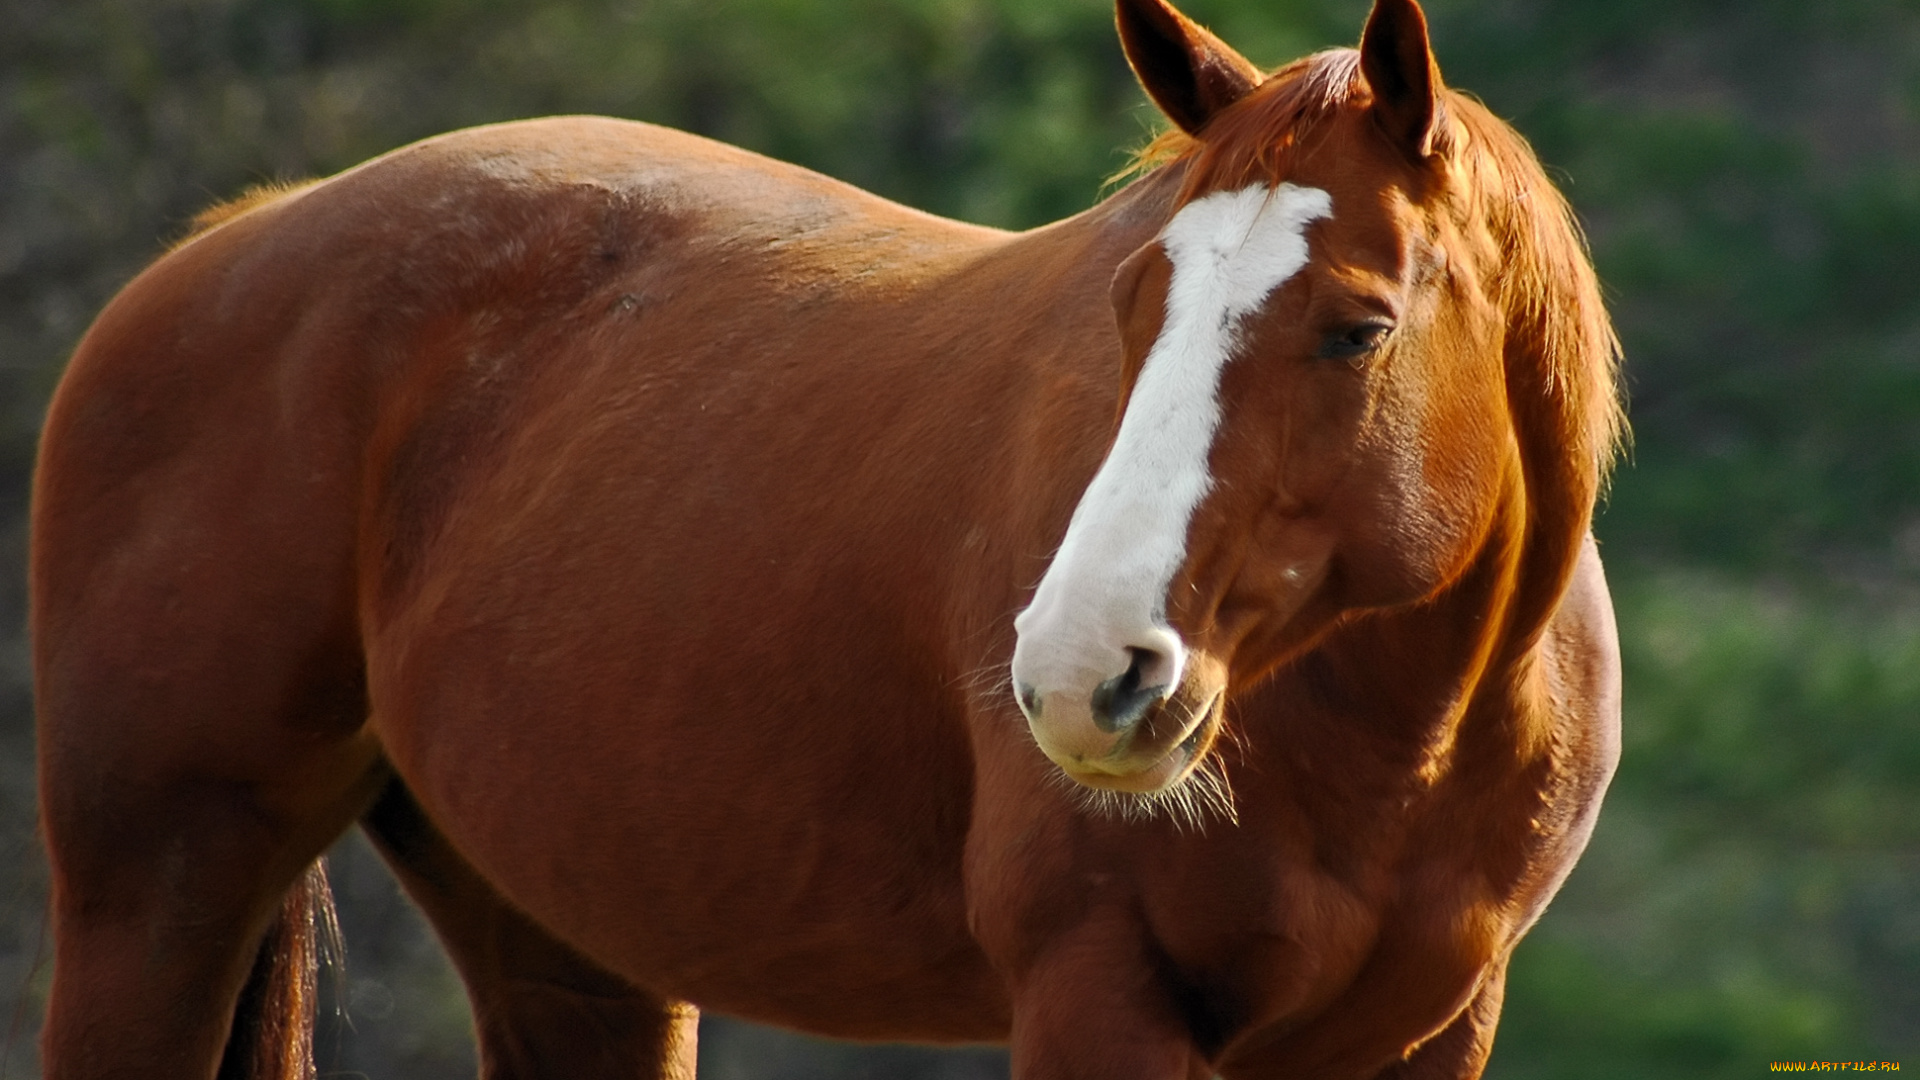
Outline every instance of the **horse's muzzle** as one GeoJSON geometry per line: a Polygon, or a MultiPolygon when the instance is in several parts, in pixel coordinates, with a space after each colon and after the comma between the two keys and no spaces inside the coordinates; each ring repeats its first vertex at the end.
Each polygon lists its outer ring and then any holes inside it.
{"type": "Polygon", "coordinates": [[[1168,670],[1163,658],[1136,648],[1127,671],[1099,683],[1090,694],[1046,693],[1016,679],[1014,692],[1039,747],[1070,779],[1089,787],[1138,793],[1162,791],[1183,781],[1204,754],[1217,730],[1223,684],[1210,676],[1214,664],[1185,664],[1186,671],[1172,684],[1152,678],[1168,670]]]}

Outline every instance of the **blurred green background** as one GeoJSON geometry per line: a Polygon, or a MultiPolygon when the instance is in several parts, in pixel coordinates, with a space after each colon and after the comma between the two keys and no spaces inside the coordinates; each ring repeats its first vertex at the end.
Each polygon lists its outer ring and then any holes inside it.
{"type": "MultiPolygon", "coordinates": [[[[1920,2],[1913,0],[1432,0],[1429,9],[1443,71],[1529,135],[1584,217],[1626,346],[1637,441],[1598,524],[1616,591],[1627,662],[1626,754],[1588,857],[1516,959],[1493,1078],[1753,1077],[1777,1059],[1898,1060],[1920,1069],[1920,2]]],[[[204,205],[259,180],[324,175],[416,138],[476,122],[591,111],[673,124],[799,162],[923,208],[995,225],[1030,226],[1085,208],[1154,123],[1120,56],[1103,0],[0,0],[0,565],[22,565],[27,484],[40,411],[65,358],[95,311],[204,205]]],[[[430,939],[366,850],[349,840],[334,857],[350,952],[321,1051],[325,1070],[386,1080],[472,1075],[464,1003],[430,939]]],[[[34,1032],[44,989],[44,865],[33,834],[30,697],[18,569],[0,579],[0,1078],[37,1077],[34,1032]]],[[[703,1029],[703,1077],[1004,1077],[1002,1054],[844,1048],[714,1019],[703,1029]]],[[[1366,0],[1191,0],[1190,11],[1266,66],[1358,37],[1366,0]]]]}

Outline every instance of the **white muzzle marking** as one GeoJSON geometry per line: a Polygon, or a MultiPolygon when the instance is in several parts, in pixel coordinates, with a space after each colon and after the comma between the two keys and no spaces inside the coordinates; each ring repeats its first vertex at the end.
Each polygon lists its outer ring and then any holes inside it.
{"type": "Polygon", "coordinates": [[[1144,362],[1111,450],[1075,510],[1069,528],[1029,607],[1017,617],[1012,679],[1045,750],[1059,760],[1044,728],[1085,729],[1095,688],[1139,664],[1139,686],[1177,687],[1186,664],[1186,648],[1166,620],[1168,588],[1184,559],[1190,518],[1211,487],[1209,456],[1220,417],[1218,394],[1222,371],[1236,349],[1241,322],[1308,262],[1307,225],[1332,214],[1331,197],[1323,190],[1284,184],[1275,189],[1260,185],[1198,198],[1178,211],[1159,237],[1172,267],[1163,327],[1144,362]]]}

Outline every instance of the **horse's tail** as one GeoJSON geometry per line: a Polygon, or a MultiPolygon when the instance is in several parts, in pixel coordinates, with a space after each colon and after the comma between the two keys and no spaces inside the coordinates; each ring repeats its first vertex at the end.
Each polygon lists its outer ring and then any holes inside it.
{"type": "Polygon", "coordinates": [[[339,954],[339,927],[323,859],[307,868],[290,890],[260,946],[240,997],[217,1080],[310,1080],[314,1077],[313,1038],[318,999],[318,975],[323,959],[339,954]]]}

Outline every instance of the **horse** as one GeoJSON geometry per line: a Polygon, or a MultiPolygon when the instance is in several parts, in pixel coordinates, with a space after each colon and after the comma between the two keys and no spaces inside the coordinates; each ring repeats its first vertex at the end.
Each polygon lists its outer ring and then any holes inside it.
{"type": "Polygon", "coordinates": [[[300,1076],[310,1070],[314,954],[330,908],[317,856],[357,822],[429,919],[469,991],[483,1077],[692,1076],[699,1009],[856,1041],[1007,1042],[1018,1079],[1474,1078],[1489,1056],[1510,956],[1587,843],[1618,753],[1619,649],[1590,520],[1622,432],[1615,342],[1575,220],[1520,136],[1443,83],[1415,0],[1376,0],[1359,43],[1263,72],[1164,0],[1117,0],[1122,49],[1170,126],[1132,181],[1081,215],[1018,234],[944,220],[744,151],[641,123],[571,116],[430,137],[326,180],[219,209],[109,304],[79,346],[49,408],[33,493],[31,592],[42,820],[53,873],[54,973],[43,1044],[49,1078],[300,1076]]]}

